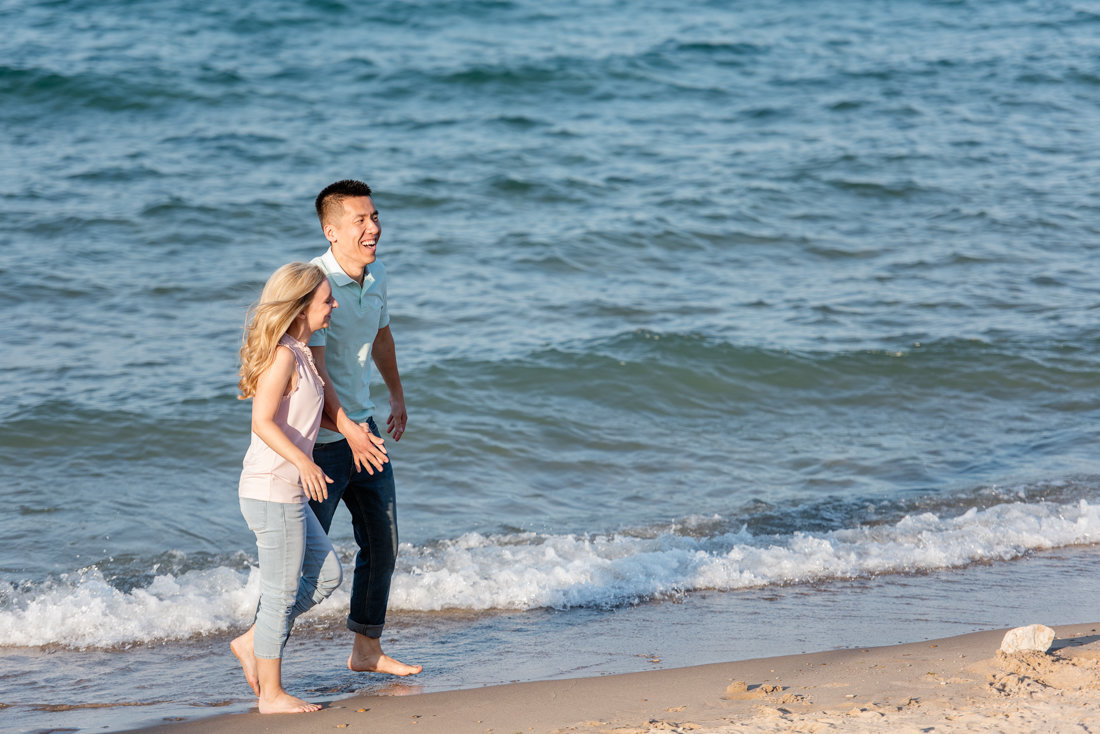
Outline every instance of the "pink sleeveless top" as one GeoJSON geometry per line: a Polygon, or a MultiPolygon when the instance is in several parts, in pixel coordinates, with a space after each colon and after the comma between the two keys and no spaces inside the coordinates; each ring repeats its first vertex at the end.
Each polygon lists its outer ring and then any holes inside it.
{"type": "MultiPolygon", "coordinates": [[[[279,345],[287,347],[294,355],[297,380],[295,389],[282,399],[273,420],[291,441],[308,456],[311,456],[320,424],[324,400],[323,383],[317,371],[307,345],[285,334],[279,341],[279,345]]],[[[283,503],[303,503],[308,501],[300,482],[299,472],[293,465],[273,450],[253,431],[250,445],[244,459],[239,485],[239,497],[283,503]]]]}

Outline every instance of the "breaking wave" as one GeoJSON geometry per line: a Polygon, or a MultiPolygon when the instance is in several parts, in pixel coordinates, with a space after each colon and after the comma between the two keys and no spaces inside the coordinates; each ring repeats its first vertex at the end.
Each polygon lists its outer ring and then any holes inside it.
{"type": "MultiPolygon", "coordinates": [[[[972,563],[1008,561],[1035,551],[1100,542],[1100,506],[1082,499],[1075,502],[1006,502],[957,514],[926,512],[908,514],[894,522],[821,531],[755,536],[746,525],[731,531],[728,518],[693,517],[671,525],[604,534],[472,534],[419,546],[403,545],[389,603],[395,612],[459,612],[547,608],[608,607],[669,598],[700,590],[735,590],[886,574],[920,573],[961,567],[972,563]]],[[[121,589],[94,567],[36,584],[6,584],[0,588],[0,646],[116,647],[223,632],[249,622],[260,589],[256,567],[241,571],[240,564],[154,575],[146,586],[121,589]]],[[[342,620],[347,606],[349,582],[306,617],[302,623],[342,620]]]]}

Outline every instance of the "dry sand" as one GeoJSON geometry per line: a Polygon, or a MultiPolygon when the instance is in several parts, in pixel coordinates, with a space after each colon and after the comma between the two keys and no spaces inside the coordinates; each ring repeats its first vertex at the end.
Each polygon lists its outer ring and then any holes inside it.
{"type": "Polygon", "coordinates": [[[939,640],[883,647],[834,651],[585,679],[524,683],[421,695],[360,697],[336,702],[313,714],[263,716],[254,713],[215,717],[143,730],[169,734],[291,732],[307,734],[350,732],[438,734],[642,734],[646,732],[708,734],[755,732],[1100,732],[1100,623],[1056,627],[1057,636],[1051,651],[1007,656],[997,651],[1006,630],[982,632],[939,640]]]}

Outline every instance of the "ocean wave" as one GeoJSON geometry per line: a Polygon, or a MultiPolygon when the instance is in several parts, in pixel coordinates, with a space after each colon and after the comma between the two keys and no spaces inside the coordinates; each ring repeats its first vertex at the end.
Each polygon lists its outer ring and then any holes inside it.
{"type": "MultiPolygon", "coordinates": [[[[453,391],[479,391],[486,382],[503,391],[552,390],[555,395],[605,403],[649,405],[673,412],[685,402],[702,407],[723,406],[736,413],[762,403],[772,407],[807,402],[835,405],[839,401],[903,403],[926,396],[935,406],[948,390],[975,400],[1017,398],[1028,401],[1042,394],[1058,396],[1092,390],[1094,372],[1091,358],[1064,342],[1054,345],[1032,340],[993,340],[956,338],[904,343],[851,349],[799,350],[739,344],[709,335],[639,329],[532,351],[508,359],[447,359],[417,371],[429,404],[453,391]]],[[[615,316],[614,304],[596,302],[578,307],[599,316],[615,316]]],[[[846,304],[823,305],[819,308],[836,311],[846,304]]]]}
{"type": "Polygon", "coordinates": [[[1100,541],[1100,508],[1083,501],[1068,505],[1009,503],[982,510],[973,507],[957,517],[941,518],[933,513],[909,514],[895,524],[850,528],[828,532],[755,537],[745,529],[712,537],[699,538],[668,532],[650,538],[616,534],[593,536],[523,534],[503,537],[469,534],[434,548],[408,549],[391,595],[391,606],[397,609],[441,611],[449,609],[476,610],[613,606],[703,590],[725,591],[885,574],[920,572],[1016,558],[1030,551],[1100,541]]]}
{"type": "MultiPolygon", "coordinates": [[[[893,523],[853,526],[825,532],[797,532],[780,535],[755,535],[744,526],[735,531],[722,531],[729,519],[697,517],[672,525],[605,534],[542,534],[530,532],[495,535],[474,533],[418,547],[403,544],[391,590],[390,609],[397,612],[457,612],[617,606],[675,597],[701,590],[730,591],[889,574],[921,573],[985,562],[1009,561],[1033,551],[1100,542],[1100,506],[1082,499],[1072,503],[1006,502],[945,517],[933,512],[910,513],[893,523]]],[[[38,584],[8,584],[0,588],[0,646],[114,647],[221,632],[249,624],[259,591],[258,570],[221,567],[155,575],[147,586],[122,591],[110,582],[94,567],[38,584]]],[[[307,617],[336,621],[345,614],[350,584],[346,584],[307,617]]]]}
{"type": "Polygon", "coordinates": [[[222,631],[245,620],[254,611],[259,592],[258,570],[246,574],[231,568],[221,567],[178,575],[164,574],[156,576],[148,586],[124,591],[113,586],[97,568],[90,568],[40,584],[19,585],[11,584],[0,585],[0,646],[41,646],[55,644],[74,647],[115,647],[161,640],[177,639],[222,631]]]}
{"type": "MultiPolygon", "coordinates": [[[[720,407],[737,416],[762,405],[769,410],[825,406],[880,405],[909,406],[924,400],[916,414],[947,410],[952,404],[942,396],[951,394],[983,407],[989,401],[1018,400],[1025,404],[1084,399],[1093,392],[1095,370],[1091,350],[1064,343],[1054,345],[1032,340],[947,339],[881,348],[808,351],[743,345],[709,335],[641,329],[528,350],[519,344],[510,355],[451,357],[406,369],[420,391],[419,402],[429,410],[465,405],[490,389],[494,400],[507,399],[526,406],[554,399],[568,412],[590,404],[640,408],[677,416],[685,404],[709,414],[720,407]]],[[[11,431],[12,447],[51,450],[55,441],[54,415],[63,414],[81,430],[72,438],[77,446],[115,446],[117,441],[143,440],[151,451],[183,439],[192,442],[212,418],[233,423],[241,414],[233,390],[231,352],[222,371],[197,394],[194,380],[149,386],[155,398],[138,404],[137,397],[125,394],[122,403],[103,404],[101,392],[89,393],[94,402],[26,392],[0,420],[0,425],[11,431]],[[207,403],[189,404],[198,397],[207,403]],[[166,428],[174,433],[160,438],[166,428]]],[[[181,297],[169,287],[149,294],[150,299],[194,301],[217,297],[215,290],[198,287],[181,297]]],[[[582,307],[600,318],[617,318],[628,312],[614,304],[595,301],[582,307]]],[[[821,315],[845,316],[839,305],[823,306],[821,315]]],[[[1082,346],[1095,337],[1088,325],[1079,335],[1082,346]]],[[[46,381],[68,377],[62,364],[46,381]]],[[[170,371],[155,375],[160,382],[176,375],[170,371]]]]}
{"type": "Polygon", "coordinates": [[[133,74],[129,75],[90,71],[68,71],[62,72],[41,68],[18,68],[10,66],[0,66],[0,91],[7,99],[19,102],[11,105],[13,109],[22,109],[22,114],[36,114],[41,104],[56,113],[69,112],[75,109],[90,109],[110,112],[156,110],[173,103],[194,101],[201,98],[166,79],[166,71],[159,75],[152,71],[147,71],[142,75],[133,74]]]}

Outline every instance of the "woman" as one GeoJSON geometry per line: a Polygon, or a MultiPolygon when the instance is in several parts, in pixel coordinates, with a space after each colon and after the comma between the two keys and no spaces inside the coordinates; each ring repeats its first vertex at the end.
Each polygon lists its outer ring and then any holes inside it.
{"type": "Polygon", "coordinates": [[[241,350],[240,399],[252,399],[252,434],[239,484],[240,507],[246,522],[257,538],[261,593],[254,624],[245,634],[232,641],[231,650],[241,663],[247,681],[257,695],[260,713],[297,713],[319,711],[320,707],[291,695],[283,689],[281,678],[281,654],[295,618],[329,596],[342,581],[341,566],[329,540],[308,505],[308,499],[324,500],[331,479],[311,460],[323,408],[323,384],[306,345],[313,331],[327,327],[331,311],[337,306],[327,279],[317,266],[294,262],[278,269],[266,283],[259,302],[250,313],[241,350]]]}

